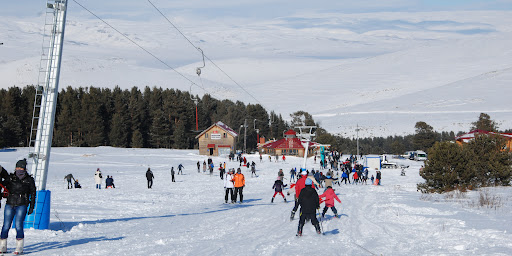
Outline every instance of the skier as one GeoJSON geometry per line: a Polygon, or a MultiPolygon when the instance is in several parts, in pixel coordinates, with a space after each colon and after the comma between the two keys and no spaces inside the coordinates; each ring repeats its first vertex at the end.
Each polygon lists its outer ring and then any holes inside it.
{"type": "Polygon", "coordinates": [[[225,194],[225,203],[228,203],[228,194],[231,198],[231,203],[235,203],[236,201],[233,190],[234,188],[234,169],[231,169],[225,176],[224,182],[225,194]]]}
{"type": "Polygon", "coordinates": [[[286,159],[285,155],[282,155],[282,159],[284,163],[286,159]]]}
{"type": "Polygon", "coordinates": [[[271,200],[271,203],[273,203],[275,196],[279,193],[283,198],[285,203],[286,201],[287,203],[286,198],[282,192],[283,188],[287,186],[288,185],[284,185],[282,181],[280,176],[278,176],[278,177],[274,184],[272,188],[275,189],[275,192],[271,200]]]}
{"type": "Polygon", "coordinates": [[[199,160],[197,163],[197,170],[199,174],[200,172],[200,165],[201,167],[199,160]]]}
{"type": "Polygon", "coordinates": [[[234,188],[235,186],[234,195],[234,200],[236,203],[237,197],[238,194],[240,197],[240,203],[244,202],[243,201],[243,189],[245,186],[245,180],[244,176],[241,172],[241,169],[239,168],[238,167],[237,172],[234,176],[233,181],[234,179],[234,188]]]}
{"type": "Polygon", "coordinates": [[[73,188],[73,184],[71,180],[75,181],[74,180],[74,178],[72,174],[69,174],[67,175],[63,178],[67,180],[67,187],[68,189],[72,189],[73,188]]]}
{"type": "Polygon", "coordinates": [[[300,218],[299,220],[297,236],[302,236],[303,227],[307,219],[311,220],[312,225],[315,227],[317,233],[321,235],[320,225],[316,216],[316,210],[320,208],[319,201],[319,197],[315,189],[312,188],[313,181],[308,177],[305,182],[305,187],[301,191],[299,196],[298,203],[301,207],[300,212],[300,218]]]}
{"type": "Polygon", "coordinates": [[[354,172],[353,177],[353,184],[356,184],[357,185],[359,179],[358,172],[354,172]]]}
{"type": "Polygon", "coordinates": [[[106,189],[111,188],[115,188],[114,181],[112,177],[113,176],[108,176],[107,174],[106,185],[106,189]]]}
{"type": "Polygon", "coordinates": [[[261,154],[259,155],[260,163],[262,162],[262,155],[261,154]]]}
{"type": "Polygon", "coordinates": [[[337,218],[339,217],[337,213],[337,211],[334,204],[335,204],[334,199],[335,199],[340,203],[341,203],[340,199],[338,197],[335,193],[331,186],[328,186],[325,192],[318,197],[322,198],[325,197],[325,206],[323,210],[322,217],[323,219],[325,215],[325,214],[330,207],[331,209],[335,215],[336,219],[337,218]]]}
{"type": "Polygon", "coordinates": [[[148,189],[151,189],[152,188],[154,176],[151,170],[150,169],[149,167],[146,173],[147,182],[148,186],[148,189]]]}
{"type": "Polygon", "coordinates": [[[294,208],[293,208],[291,213],[290,220],[293,220],[294,218],[295,213],[297,210],[299,205],[298,200],[301,191],[305,186],[305,182],[307,178],[307,171],[303,171],[301,172],[302,176],[296,183],[295,186],[295,203],[294,208]]]}
{"type": "Polygon", "coordinates": [[[224,177],[225,170],[222,166],[221,164],[220,171],[220,178],[223,179],[224,177]]]}
{"type": "Polygon", "coordinates": [[[175,174],[174,167],[171,167],[171,174],[172,182],[175,182],[175,174]]]}
{"type": "Polygon", "coordinates": [[[178,173],[177,173],[179,176],[180,172],[183,176],[183,172],[182,169],[184,169],[184,166],[180,163],[178,166],[178,173]]]}
{"type": "Polygon", "coordinates": [[[98,167],[94,177],[96,186],[96,189],[101,189],[102,179],[102,174],[99,168],[98,167]]]}
{"type": "Polygon", "coordinates": [[[256,172],[255,165],[256,164],[252,165],[251,170],[251,177],[253,177],[253,175],[257,177],[256,172]]]}
{"type": "Polygon", "coordinates": [[[290,178],[290,182],[295,181],[296,168],[292,168],[290,171],[290,176],[291,174],[290,178]]]}
{"type": "Polygon", "coordinates": [[[374,184],[374,177],[372,173],[371,180],[371,184],[374,184]]]}
{"type": "Polygon", "coordinates": [[[206,161],[203,161],[203,173],[207,172],[206,171],[206,161]]]}
{"type": "Polygon", "coordinates": [[[331,171],[327,172],[324,180],[324,183],[326,187],[332,187],[333,181],[335,181],[338,179],[336,178],[331,177],[331,172],[329,172],[331,171]]]}
{"type": "Polygon", "coordinates": [[[282,180],[284,180],[284,173],[282,169],[279,169],[278,173],[278,177],[282,180]]]}
{"type": "Polygon", "coordinates": [[[15,172],[9,175],[7,179],[3,183],[9,193],[7,197],[7,202],[4,208],[4,220],[0,236],[0,253],[4,253],[7,252],[7,241],[9,230],[12,225],[13,220],[15,221],[16,229],[16,247],[14,254],[23,254],[24,238],[24,224],[23,224],[26,214],[31,215],[33,212],[36,200],[36,187],[33,177],[28,174],[26,170],[27,163],[25,159],[17,161],[16,165],[15,172]]]}

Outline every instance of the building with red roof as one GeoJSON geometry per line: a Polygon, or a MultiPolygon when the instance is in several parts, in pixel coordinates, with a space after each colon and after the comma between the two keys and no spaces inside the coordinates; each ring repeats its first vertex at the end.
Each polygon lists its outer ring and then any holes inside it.
{"type": "Polygon", "coordinates": [[[481,130],[474,130],[470,132],[456,137],[455,140],[457,144],[462,145],[465,143],[467,143],[472,140],[476,137],[482,135],[497,135],[503,137],[506,141],[506,147],[504,150],[508,151],[512,151],[512,133],[504,133],[492,132],[481,130]]]}
{"type": "MultiPolygon", "coordinates": [[[[297,137],[296,132],[292,130],[289,130],[284,133],[284,138],[276,141],[272,141],[264,144],[260,144],[259,148],[261,153],[272,155],[282,155],[295,156],[304,157],[305,149],[301,142],[301,140],[297,137]]],[[[308,155],[312,155],[316,147],[316,142],[310,142],[309,148],[308,155]]]]}

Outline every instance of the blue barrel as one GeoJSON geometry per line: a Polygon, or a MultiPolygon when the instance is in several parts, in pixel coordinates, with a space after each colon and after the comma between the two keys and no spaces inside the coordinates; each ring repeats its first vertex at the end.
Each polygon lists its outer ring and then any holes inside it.
{"type": "Polygon", "coordinates": [[[24,222],[24,228],[44,229],[48,229],[50,221],[50,209],[51,195],[51,191],[47,190],[38,190],[36,196],[36,205],[34,211],[31,215],[27,215],[24,222]]]}

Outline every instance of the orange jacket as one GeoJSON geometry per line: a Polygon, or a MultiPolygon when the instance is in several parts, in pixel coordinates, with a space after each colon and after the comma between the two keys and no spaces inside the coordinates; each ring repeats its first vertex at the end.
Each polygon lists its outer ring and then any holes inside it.
{"type": "Polygon", "coordinates": [[[243,187],[245,184],[245,179],[243,174],[239,173],[237,173],[236,175],[235,173],[233,180],[235,188],[236,187],[243,187]]]}

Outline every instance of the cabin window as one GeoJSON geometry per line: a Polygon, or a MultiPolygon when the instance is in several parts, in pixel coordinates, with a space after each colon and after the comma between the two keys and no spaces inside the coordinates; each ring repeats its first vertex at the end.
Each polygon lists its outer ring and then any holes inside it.
{"type": "Polygon", "coordinates": [[[223,133],[223,138],[227,138],[227,133],[223,133]]]}
{"type": "Polygon", "coordinates": [[[205,133],[205,138],[208,138],[208,133],[205,133]]]}

